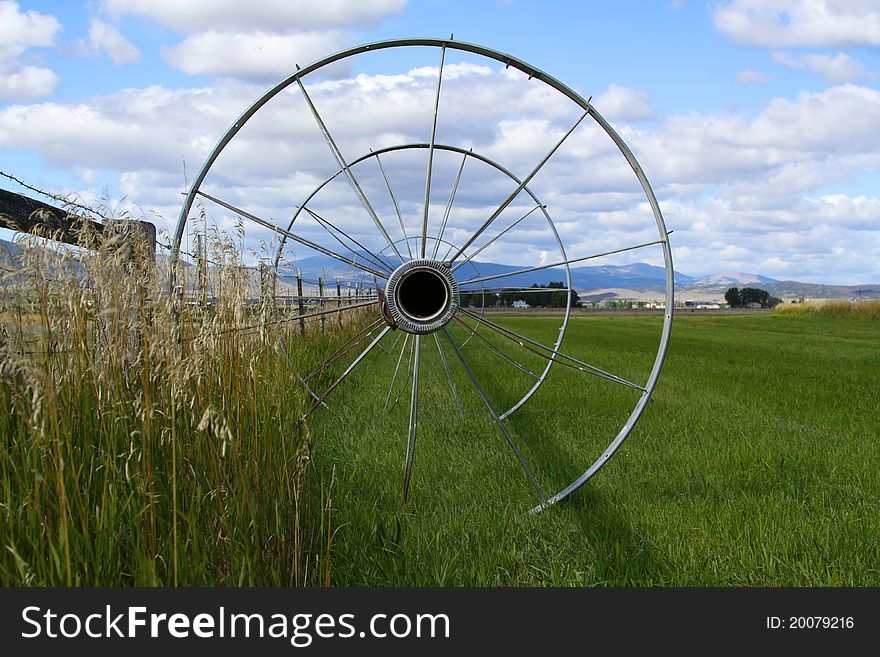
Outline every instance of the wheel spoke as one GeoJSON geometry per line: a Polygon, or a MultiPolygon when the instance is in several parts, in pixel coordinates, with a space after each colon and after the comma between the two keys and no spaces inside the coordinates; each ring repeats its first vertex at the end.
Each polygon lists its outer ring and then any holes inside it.
{"type": "Polygon", "coordinates": [[[575,263],[642,248],[658,244],[666,243],[665,239],[650,242],[583,257],[575,258],[539,266],[517,270],[505,273],[482,277],[478,277],[463,281],[458,285],[463,286],[463,285],[483,282],[541,270],[554,267],[565,266],[575,263]]]}
{"type": "Polygon", "coordinates": [[[420,364],[420,335],[415,333],[414,342],[414,359],[413,376],[411,392],[411,399],[406,450],[404,479],[403,486],[403,501],[406,502],[413,465],[418,423],[418,395],[420,364]]]}
{"type": "MultiPolygon", "coordinates": [[[[462,324],[464,327],[464,337],[459,342],[459,348],[464,348],[472,338],[473,334],[477,332],[478,328],[478,324],[475,323],[472,328],[462,324]]],[[[481,296],[479,305],[475,305],[474,308],[481,314],[485,312],[485,296],[481,296]]],[[[479,295],[479,291],[475,290],[472,292],[468,291],[474,299],[479,295]]],[[[450,324],[450,330],[453,328],[457,328],[457,326],[450,324]]]]}
{"type": "Polygon", "coordinates": [[[392,327],[386,326],[370,344],[358,356],[329,388],[315,401],[293,428],[295,430],[303,424],[311,414],[333,391],[360,363],[387,333],[392,327]]]}
{"type": "Polygon", "coordinates": [[[311,372],[301,380],[305,383],[316,376],[322,373],[331,365],[347,353],[356,346],[372,335],[372,331],[380,324],[384,322],[384,318],[380,318],[367,326],[347,341],[330,356],[323,361],[320,366],[311,372]]]}
{"type": "Polygon", "coordinates": [[[305,210],[326,232],[356,257],[361,256],[356,251],[342,241],[336,234],[337,233],[347,239],[362,250],[369,256],[366,260],[372,264],[382,268],[390,273],[394,268],[391,264],[369,249],[353,237],[311,209],[306,207],[305,210]]]}
{"type": "MultiPolygon", "coordinates": [[[[377,299],[335,308],[316,311],[300,315],[244,326],[238,326],[219,330],[213,335],[221,335],[248,330],[264,328],[269,325],[274,325],[287,323],[304,321],[331,314],[344,312],[368,307],[378,303],[377,299]]],[[[192,340],[196,336],[190,336],[185,338],[180,338],[183,340],[192,340]]]]}
{"type": "Polygon", "coordinates": [[[457,251],[450,261],[455,261],[485,230],[504,210],[528,184],[558,149],[562,144],[573,132],[589,113],[589,110],[585,111],[529,174],[509,196],[501,204],[469,239],[457,251]]]}
{"type": "MultiPolygon", "coordinates": [[[[320,405],[327,408],[327,405],[319,400],[319,398],[311,389],[303,378],[291,368],[291,370],[297,379],[315,400],[318,400],[320,405]]],[[[289,355],[285,346],[285,341],[283,338],[278,341],[278,344],[284,356],[287,363],[290,364],[290,360],[289,355]]]]}
{"type": "Polygon", "coordinates": [[[461,294],[501,294],[505,293],[526,294],[538,293],[559,292],[571,292],[573,288],[539,287],[518,288],[516,287],[507,288],[503,287],[493,288],[485,288],[481,287],[473,289],[460,289],[461,294]]]}
{"type": "Polygon", "coordinates": [[[454,272],[462,266],[471,260],[497,240],[520,223],[538,209],[546,209],[546,205],[537,205],[530,210],[493,237],[478,249],[460,261],[451,268],[451,271],[454,272]]]}
{"type": "Polygon", "coordinates": [[[233,212],[281,235],[289,238],[309,248],[356,268],[387,280],[388,275],[383,272],[359,263],[319,245],[309,240],[277,226],[270,222],[244,210],[232,204],[215,197],[199,189],[197,194],[233,212]]]}
{"type": "MultiPolygon", "coordinates": [[[[520,363],[516,361],[503,352],[481,335],[473,331],[473,336],[491,353],[520,370],[537,381],[540,377],[520,363]]],[[[472,327],[468,326],[464,321],[457,317],[453,318],[466,329],[470,330],[472,327]]]]}
{"type": "Polygon", "coordinates": [[[464,419],[464,412],[462,404],[460,400],[455,382],[453,378],[442,346],[436,332],[433,333],[433,334],[443,367],[445,372],[461,419],[464,419]]]}
{"type": "Polygon", "coordinates": [[[432,127],[428,157],[425,191],[423,222],[421,236],[421,258],[426,257],[426,245],[432,175],[434,150],[442,79],[443,70],[445,58],[446,47],[444,44],[441,48],[441,57],[438,75],[434,107],[432,127]]]}
{"type": "Polygon", "coordinates": [[[436,259],[444,235],[448,220],[461,178],[464,166],[470,151],[463,155],[461,164],[456,176],[444,213],[440,230],[436,239],[432,256],[432,259],[436,259]]]}
{"type": "Polygon", "coordinates": [[[447,328],[444,326],[443,330],[449,342],[483,402],[502,434],[513,451],[526,474],[528,478],[536,490],[542,502],[545,503],[547,499],[543,491],[539,485],[533,473],[506,428],[506,427],[494,409],[491,403],[459,350],[452,339],[447,328]]]}
{"type": "Polygon", "coordinates": [[[400,369],[404,353],[409,340],[410,333],[404,333],[404,339],[396,366],[392,378],[386,398],[383,411],[388,411],[388,407],[397,377],[398,373],[400,369]]]}
{"type": "Polygon", "coordinates": [[[374,155],[377,162],[388,190],[397,215],[404,240],[411,261],[413,256],[401,211],[397,200],[392,188],[385,169],[381,161],[379,154],[374,155]]]}
{"type": "Polygon", "coordinates": [[[551,347],[545,345],[504,327],[498,325],[463,308],[461,311],[477,321],[517,344],[524,349],[544,358],[556,362],[561,365],[603,378],[636,390],[646,392],[645,388],[595,366],[591,365],[551,347]],[[535,346],[549,353],[549,356],[535,349],[531,348],[525,343],[535,346]]]}
{"type": "Polygon", "coordinates": [[[321,406],[328,408],[327,404],[315,393],[305,380],[297,374],[295,373],[296,377],[306,390],[313,399],[321,406]]]}
{"type": "Polygon", "coordinates": [[[297,77],[296,81],[307,104],[321,131],[336,162],[345,175],[352,189],[389,245],[398,257],[403,260],[401,255],[366,196],[342,154],[340,150],[312,101],[303,84],[301,78],[297,77]]]}
{"type": "Polygon", "coordinates": [[[406,387],[409,382],[412,371],[414,355],[414,348],[415,340],[410,341],[410,353],[408,359],[408,367],[405,380],[389,409],[389,410],[393,410],[399,402],[406,387]]]}
{"type": "MultiPolygon", "coordinates": [[[[406,334],[400,330],[397,337],[390,347],[385,352],[391,354],[397,346],[400,341],[406,334]]],[[[380,344],[380,349],[383,346],[380,344]]]]}
{"type": "MultiPolygon", "coordinates": [[[[476,329],[472,331],[468,328],[462,330],[459,325],[467,326],[463,324],[455,324],[449,323],[447,327],[454,339],[458,340],[459,348],[463,348],[471,338],[476,329]],[[456,332],[461,330],[464,336],[459,336],[456,332]]],[[[476,328],[478,325],[474,324],[476,328]]]]}

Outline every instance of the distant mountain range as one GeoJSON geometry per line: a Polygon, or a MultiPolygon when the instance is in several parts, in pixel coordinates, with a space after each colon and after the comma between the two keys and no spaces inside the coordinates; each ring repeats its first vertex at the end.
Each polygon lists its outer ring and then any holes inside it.
{"type": "Polygon", "coordinates": [[[0,239],[0,263],[7,266],[14,263],[14,258],[18,256],[22,250],[21,247],[9,241],[0,239]]]}
{"type": "MultiPolygon", "coordinates": [[[[577,291],[609,287],[622,287],[637,289],[661,288],[665,286],[665,270],[660,267],[640,263],[631,265],[571,268],[572,285],[577,291]]],[[[485,288],[510,287],[528,287],[533,284],[546,285],[553,281],[565,281],[564,269],[551,268],[522,274],[516,274],[484,282],[485,288]]],[[[315,256],[300,260],[297,264],[306,279],[321,277],[332,280],[339,276],[345,279],[352,273],[352,268],[332,258],[324,256],[315,256]]],[[[476,262],[473,267],[466,265],[456,274],[461,280],[478,276],[485,277],[510,273],[527,267],[484,262],[476,262]]],[[[295,277],[295,267],[282,267],[278,274],[282,280],[289,281],[295,277]]],[[[698,279],[676,272],[677,285],[688,284],[698,279]]],[[[387,258],[391,265],[400,264],[396,258],[387,258]]]]}
{"type": "Polygon", "coordinates": [[[880,297],[880,284],[869,284],[852,286],[808,283],[789,280],[779,280],[757,274],[737,272],[726,272],[698,278],[679,287],[679,296],[694,292],[720,297],[731,287],[758,287],[766,290],[772,295],[783,299],[802,298],[833,298],[850,299],[862,297],[867,298],[880,297]]]}
{"type": "MultiPolygon", "coordinates": [[[[724,272],[697,277],[675,271],[675,280],[678,298],[684,298],[691,294],[704,298],[721,298],[729,287],[759,287],[781,298],[837,298],[880,297],[880,283],[851,286],[782,281],[758,274],[739,272],[724,272]]],[[[661,267],[640,263],[627,265],[585,266],[571,269],[572,287],[584,296],[606,297],[611,296],[625,297],[628,291],[643,298],[656,293],[658,300],[665,286],[665,270],[661,267]]],[[[312,283],[321,277],[331,285],[338,277],[344,280],[360,278],[360,271],[327,256],[317,255],[299,261],[296,266],[281,266],[277,277],[282,287],[295,285],[297,267],[301,269],[305,280],[312,283]]],[[[484,282],[486,288],[513,287],[528,287],[534,284],[542,285],[565,280],[563,269],[552,268],[521,274],[515,274],[484,282]]],[[[465,278],[494,276],[510,273],[526,267],[484,262],[478,262],[472,267],[466,265],[460,271],[465,278]]],[[[14,269],[21,247],[0,238],[0,266],[14,269]]],[[[365,286],[373,286],[372,277],[366,274],[362,279],[365,286]]],[[[399,262],[393,258],[386,258],[393,267],[399,262]]],[[[366,263],[369,256],[363,254],[359,259],[366,263]]]]}
{"type": "MultiPolygon", "coordinates": [[[[741,272],[724,272],[698,277],[676,271],[674,275],[678,297],[683,298],[691,294],[704,298],[723,299],[724,292],[731,287],[759,287],[781,298],[835,298],[880,297],[880,284],[849,286],[782,281],[758,274],[741,272]]],[[[584,266],[571,269],[572,287],[587,297],[593,291],[597,297],[619,296],[626,297],[628,291],[637,292],[634,297],[655,296],[659,299],[665,286],[665,268],[641,263],[620,266],[584,266]]],[[[346,280],[353,269],[327,256],[314,256],[299,261],[298,265],[305,279],[317,280],[318,276],[332,281],[338,276],[346,280]]],[[[485,287],[528,287],[534,284],[546,285],[554,281],[564,281],[564,271],[556,267],[522,274],[516,274],[484,282],[485,287]]],[[[483,277],[507,274],[526,267],[483,262],[477,262],[474,268],[464,267],[459,271],[468,273],[468,277],[476,276],[475,270],[483,277]]],[[[295,268],[287,267],[279,270],[279,279],[287,283],[295,281],[295,268]]],[[[396,259],[389,259],[392,266],[397,263],[396,259]]]]}
{"type": "Polygon", "coordinates": [[[697,278],[688,283],[683,283],[687,285],[709,287],[730,287],[753,286],[759,284],[770,284],[777,283],[777,280],[757,274],[737,272],[721,272],[723,273],[714,274],[697,278]]]}

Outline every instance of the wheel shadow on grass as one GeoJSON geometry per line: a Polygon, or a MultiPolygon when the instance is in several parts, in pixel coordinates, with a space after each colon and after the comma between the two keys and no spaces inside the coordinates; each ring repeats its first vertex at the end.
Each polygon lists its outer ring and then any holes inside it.
{"type": "MultiPolygon", "coordinates": [[[[532,516],[538,522],[546,522],[562,540],[560,549],[564,551],[558,567],[567,567],[568,572],[553,578],[554,585],[608,586],[650,586],[667,584],[675,580],[675,570],[672,564],[660,557],[651,537],[640,524],[627,503],[629,496],[638,494],[621,470],[626,465],[612,459],[608,466],[564,499],[532,516]]],[[[583,445],[566,439],[571,436],[557,436],[555,441],[546,440],[539,444],[521,440],[519,447],[525,461],[530,465],[548,497],[558,492],[583,472],[583,445]]],[[[537,435],[546,428],[539,420],[524,414],[508,421],[513,440],[524,435],[537,435]]],[[[599,441],[589,450],[598,456],[607,445],[599,441]]],[[[537,494],[533,491],[532,500],[537,503],[537,494]]],[[[594,461],[592,453],[586,461],[594,461]]]]}
{"type": "MultiPolygon", "coordinates": [[[[506,445],[484,425],[480,438],[497,442],[484,451],[445,449],[445,463],[431,454],[432,435],[424,431],[425,448],[419,457],[408,501],[402,505],[400,454],[385,456],[381,444],[360,446],[366,452],[352,453],[333,428],[319,438],[327,442],[315,454],[318,466],[313,477],[313,494],[326,490],[328,480],[334,476],[331,561],[331,581],[333,585],[392,586],[648,586],[674,582],[674,569],[658,555],[657,549],[626,507],[626,491],[616,490],[600,477],[592,481],[561,502],[537,514],[527,513],[535,500],[534,491],[524,482],[518,463],[512,463],[506,445]],[[461,473],[462,453],[469,455],[473,469],[461,473]]],[[[369,437],[352,422],[347,423],[355,442],[369,437]]]]}
{"type": "Polygon", "coordinates": [[[558,514],[569,532],[570,540],[580,539],[580,545],[574,546],[575,562],[584,565],[584,576],[577,576],[558,583],[562,585],[591,586],[658,586],[669,585],[676,580],[674,566],[662,558],[651,539],[626,510],[622,496],[602,491],[591,482],[554,506],[544,510],[539,516],[547,514],[558,514]]]}
{"type": "MultiPolygon", "coordinates": [[[[539,500],[511,449],[462,371],[454,372],[465,413],[462,420],[449,393],[447,377],[427,353],[420,392],[422,403],[413,477],[407,502],[402,504],[402,470],[409,406],[407,393],[394,409],[382,409],[389,383],[376,367],[359,372],[357,394],[340,397],[310,421],[314,442],[310,495],[332,495],[330,570],[333,585],[400,586],[562,586],[653,585],[671,580],[671,571],[627,510],[625,494],[609,487],[604,478],[592,481],[569,498],[537,515],[527,512],[539,500]]],[[[505,423],[526,460],[536,469],[548,494],[556,493],[580,473],[585,447],[576,419],[585,417],[598,424],[603,406],[611,407],[607,397],[592,395],[594,409],[572,409],[574,419],[551,399],[545,404],[540,392],[529,404],[533,412],[515,414],[505,423]]],[[[326,531],[326,516],[313,518],[314,529],[326,531]]]]}

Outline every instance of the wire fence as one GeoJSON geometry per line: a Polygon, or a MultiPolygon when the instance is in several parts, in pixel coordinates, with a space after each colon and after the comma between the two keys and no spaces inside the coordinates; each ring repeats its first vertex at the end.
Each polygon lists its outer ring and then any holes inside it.
{"type": "MultiPolygon", "coordinates": [[[[170,242],[157,238],[154,245],[168,256],[179,255],[198,267],[198,272],[178,271],[177,278],[183,280],[173,296],[179,312],[192,305],[199,305],[204,309],[221,304],[222,277],[232,271],[239,275],[238,284],[231,287],[239,297],[235,301],[249,307],[262,307],[261,320],[246,324],[201,330],[197,334],[180,337],[182,343],[200,338],[248,332],[298,322],[302,333],[306,324],[321,321],[322,332],[326,332],[326,319],[338,314],[340,326],[345,311],[370,308],[379,302],[378,282],[370,285],[365,272],[351,268],[344,275],[304,276],[302,270],[294,266],[281,271],[262,260],[254,265],[243,263],[237,251],[228,259],[222,258],[223,248],[218,248],[221,258],[212,258],[209,254],[206,223],[205,234],[199,239],[196,253],[179,244],[176,249],[170,242]],[[297,308],[295,313],[282,317],[277,316],[292,307],[297,308]]],[[[8,294],[2,312],[22,315],[30,312],[32,291],[27,281],[41,281],[56,287],[56,293],[72,287],[101,292],[90,271],[89,260],[73,248],[63,252],[72,259],[64,265],[72,269],[67,276],[52,275],[50,265],[45,272],[38,266],[6,266],[21,260],[17,254],[10,253],[10,263],[0,265],[0,275],[7,293],[16,286],[25,294],[17,297],[19,305],[16,309],[8,294]]],[[[71,352],[57,343],[46,344],[45,336],[29,340],[23,331],[38,335],[49,331],[48,327],[37,325],[16,327],[0,318],[0,344],[24,355],[42,356],[71,352]]],[[[113,214],[29,184],[14,175],[0,171],[0,176],[53,201],[70,214],[84,213],[107,222],[115,221],[113,214]]],[[[154,272],[159,271],[167,278],[176,264],[168,260],[156,260],[154,272]]],[[[327,230],[326,224],[347,238],[344,232],[306,209],[327,230]]],[[[362,257],[347,245],[339,242],[357,258],[362,257]]],[[[227,246],[218,233],[216,246],[227,246]]]]}

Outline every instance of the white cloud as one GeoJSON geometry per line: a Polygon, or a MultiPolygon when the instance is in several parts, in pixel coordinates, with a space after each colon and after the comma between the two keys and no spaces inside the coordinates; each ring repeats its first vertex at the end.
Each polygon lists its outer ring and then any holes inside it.
{"type": "Polygon", "coordinates": [[[677,268],[688,273],[702,273],[728,270],[754,272],[780,279],[791,279],[840,284],[868,283],[878,280],[877,262],[880,257],[880,239],[864,224],[877,223],[880,199],[839,195],[801,199],[792,206],[775,210],[759,211],[740,208],[733,201],[721,197],[664,203],[664,213],[676,230],[672,238],[677,268]],[[855,212],[862,219],[850,219],[850,212],[855,212]]]}
{"type": "Polygon", "coordinates": [[[795,69],[804,69],[806,66],[803,61],[793,54],[787,51],[775,51],[770,54],[772,58],[776,63],[795,69]]]}
{"type": "Polygon", "coordinates": [[[809,153],[816,157],[828,156],[839,153],[854,153],[870,151],[880,148],[880,90],[850,84],[830,88],[819,92],[800,92],[794,101],[783,98],[774,99],[751,125],[746,141],[756,145],[787,150],[796,156],[802,153],[809,153]]]}
{"type": "Polygon", "coordinates": [[[802,92],[793,99],[775,98],[752,120],[733,114],[693,114],[669,117],[656,131],[623,131],[624,138],[632,141],[636,150],[654,165],[646,170],[660,183],[687,183],[720,184],[733,181],[763,183],[787,167],[800,163],[827,180],[826,164],[833,162],[834,169],[852,174],[870,163],[861,158],[874,154],[880,149],[880,90],[854,85],[843,85],[812,93],[802,92]]]}
{"type": "Polygon", "coordinates": [[[880,200],[876,196],[822,193],[825,187],[880,175],[880,90],[844,84],[819,92],[774,99],[753,120],[734,114],[698,114],[670,117],[652,129],[621,129],[623,137],[633,146],[659,197],[673,236],[677,264],[683,272],[704,273],[726,269],[752,271],[775,277],[791,277],[792,271],[803,280],[846,283],[880,280],[880,200]],[[847,257],[834,256],[835,249],[843,249],[847,257]]]}
{"type": "Polygon", "coordinates": [[[88,43],[81,44],[84,51],[91,52],[105,52],[117,66],[138,61],[140,60],[141,54],[137,48],[125,38],[117,28],[101,20],[93,18],[90,22],[88,43]]]}
{"type": "Polygon", "coordinates": [[[209,113],[200,113],[196,119],[194,113],[199,112],[205,101],[215,95],[206,89],[175,92],[156,86],[138,90],[128,90],[86,102],[67,104],[49,102],[26,106],[16,105],[0,110],[0,145],[9,148],[34,148],[45,160],[61,166],[101,169],[129,170],[177,167],[182,153],[193,159],[196,155],[194,139],[212,129],[209,113]]]}
{"type": "Polygon", "coordinates": [[[749,69],[743,69],[736,73],[735,80],[741,84],[765,84],[773,80],[773,77],[760,71],[749,69]]]}
{"type": "Polygon", "coordinates": [[[17,2],[9,0],[2,0],[0,4],[0,62],[7,63],[12,61],[28,48],[40,46],[48,47],[54,44],[55,34],[60,28],[60,24],[54,16],[41,14],[32,10],[22,13],[17,2]]]}
{"type": "MultiPolygon", "coordinates": [[[[278,34],[263,32],[243,33],[210,31],[189,36],[177,45],[163,49],[162,54],[170,64],[189,74],[203,74],[259,80],[275,80],[283,78],[295,72],[297,64],[305,65],[329,53],[342,49],[348,41],[348,36],[340,32],[308,32],[293,34],[278,34]]],[[[342,74],[346,69],[337,69],[335,74],[342,74]]]]}
{"type": "Polygon", "coordinates": [[[877,231],[880,217],[880,197],[867,197],[863,195],[853,196],[842,194],[822,195],[817,198],[806,198],[804,203],[812,207],[809,212],[817,219],[838,227],[858,231],[877,231]]]}
{"type": "Polygon", "coordinates": [[[720,32],[737,43],[774,48],[796,46],[828,47],[841,48],[880,45],[880,10],[875,0],[731,0],[715,7],[713,13],[713,21],[720,32]]]}
{"type": "Polygon", "coordinates": [[[58,77],[54,72],[47,68],[32,66],[15,66],[11,72],[0,75],[0,101],[7,101],[13,99],[31,99],[49,95],[54,92],[58,82],[58,77]]]}
{"type": "Polygon", "coordinates": [[[32,99],[51,94],[57,85],[58,76],[48,68],[20,63],[18,59],[20,55],[30,48],[53,46],[60,24],[54,16],[43,14],[30,10],[22,13],[17,2],[2,0],[0,4],[0,101],[15,99],[32,99]]]}
{"type": "Polygon", "coordinates": [[[151,19],[162,25],[181,32],[234,31],[263,31],[347,29],[372,27],[389,15],[401,12],[407,0],[360,0],[353,2],[346,0],[264,0],[257,2],[243,2],[237,0],[102,0],[111,16],[118,18],[124,15],[137,15],[151,19]]]}
{"type": "Polygon", "coordinates": [[[877,77],[870,71],[857,59],[852,57],[846,53],[839,52],[835,55],[812,53],[798,57],[788,52],[774,51],[771,56],[778,63],[794,69],[807,69],[821,76],[825,81],[836,84],[864,79],[872,79],[877,77]]]}
{"type": "MultiPolygon", "coordinates": [[[[656,189],[673,235],[677,265],[684,272],[701,274],[722,270],[757,271],[777,278],[792,272],[818,280],[880,279],[879,254],[880,199],[868,193],[829,193],[829,186],[880,173],[880,90],[849,84],[771,101],[755,117],[721,113],[657,117],[656,122],[632,124],[618,116],[614,126],[633,149],[656,189]],[[848,249],[846,259],[835,254],[835,249],[848,249]]],[[[158,209],[172,225],[180,205],[181,159],[186,159],[190,178],[227,127],[264,88],[224,78],[204,89],[133,89],[75,104],[45,103],[0,109],[0,148],[34,148],[46,162],[92,180],[96,171],[118,171],[118,190],[146,208],[158,209]]],[[[437,142],[455,144],[491,156],[520,176],[527,174],[580,114],[576,106],[546,93],[544,85],[475,57],[446,66],[438,122],[437,142]]],[[[653,218],[629,166],[597,125],[586,119],[529,185],[557,222],[570,255],[576,256],[652,240],[653,218]]],[[[295,86],[263,107],[220,155],[205,188],[260,215],[283,222],[295,204],[337,169],[323,138],[295,86]]],[[[421,67],[342,79],[305,80],[311,97],[348,161],[388,145],[429,140],[437,67],[421,67]]],[[[450,219],[449,235],[465,238],[515,187],[511,180],[474,160],[468,160],[450,219]]],[[[426,158],[425,149],[382,156],[407,225],[421,218],[426,158]]],[[[374,248],[376,233],[341,175],[314,199],[314,208],[374,248]]],[[[544,221],[537,213],[486,254],[512,264],[553,250],[544,221]]],[[[396,214],[375,160],[368,159],[352,168],[380,216],[396,224],[396,214]]],[[[435,153],[431,221],[441,217],[462,156],[441,151],[435,153]]],[[[634,98],[640,103],[619,102],[620,111],[642,107],[627,120],[639,121],[649,107],[646,97],[622,87],[609,87],[608,100],[634,98]]],[[[531,200],[521,196],[498,220],[498,230],[529,210],[531,200]]],[[[207,209],[221,224],[233,218],[215,206],[207,209]]],[[[632,262],[657,256],[638,251],[625,255],[632,262]]],[[[306,220],[304,234],[321,236],[318,228],[306,220]]],[[[597,99],[597,110],[607,114],[608,108],[597,99]]]]}
{"type": "Polygon", "coordinates": [[[864,79],[872,79],[877,77],[866,69],[861,62],[845,53],[840,52],[835,55],[813,54],[806,54],[803,59],[807,66],[828,82],[836,84],[864,79]]]}
{"type": "Polygon", "coordinates": [[[636,121],[654,118],[656,113],[650,106],[648,92],[614,84],[611,84],[593,103],[602,115],[612,119],[627,121],[636,121]]]}
{"type": "MultiPolygon", "coordinates": [[[[351,43],[351,30],[371,28],[388,16],[400,12],[406,0],[363,0],[355,3],[344,0],[270,0],[253,3],[227,0],[104,0],[103,5],[109,16],[117,20],[128,14],[145,17],[186,35],[180,43],[163,49],[162,54],[170,64],[187,73],[263,81],[285,77],[295,70],[295,64],[306,65],[320,57],[342,49],[351,43]]],[[[332,77],[345,75],[349,70],[343,65],[324,69],[324,74],[332,77]]]]}

